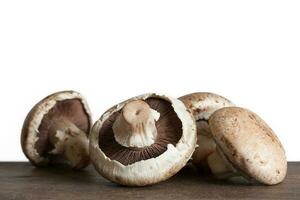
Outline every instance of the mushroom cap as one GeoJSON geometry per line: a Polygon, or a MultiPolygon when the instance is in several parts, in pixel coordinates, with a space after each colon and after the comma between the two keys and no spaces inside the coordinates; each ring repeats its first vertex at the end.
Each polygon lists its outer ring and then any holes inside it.
{"type": "Polygon", "coordinates": [[[122,185],[135,186],[141,186],[148,185],[163,181],[167,179],[179,171],[184,166],[190,158],[194,150],[196,143],[196,128],[193,118],[181,101],[166,96],[153,93],[149,93],[135,97],[116,105],[104,113],[98,121],[93,125],[90,136],[90,152],[91,160],[96,170],[103,176],[111,181],[122,185]],[[157,148],[151,150],[152,146],[143,148],[150,148],[150,150],[136,156],[134,150],[140,151],[144,149],[132,149],[119,145],[101,144],[107,142],[102,140],[106,140],[102,135],[106,135],[110,137],[110,141],[114,140],[113,133],[111,130],[112,123],[125,105],[134,100],[143,100],[149,104],[151,108],[160,113],[160,117],[156,123],[158,135],[154,145],[161,143],[157,148]],[[163,139],[171,141],[159,141],[159,134],[162,129],[170,129],[167,136],[163,139]],[[111,153],[107,150],[107,146],[119,150],[116,157],[111,158],[111,153]],[[128,157],[124,152],[131,153],[128,157]],[[160,102],[165,105],[160,108],[160,102]],[[135,158],[140,155],[139,159],[135,158]]]}
{"type": "Polygon", "coordinates": [[[207,156],[208,156],[216,150],[216,146],[211,134],[207,121],[214,112],[220,108],[234,106],[232,102],[224,97],[213,93],[201,92],[196,92],[198,93],[193,93],[185,95],[179,98],[185,105],[189,110],[195,118],[197,129],[197,142],[198,146],[193,154],[192,159],[193,164],[205,171],[209,170],[207,166],[206,160],[207,156]]]}
{"type": "Polygon", "coordinates": [[[270,185],[279,183],[285,178],[287,169],[287,163],[284,149],[282,145],[271,128],[257,115],[251,111],[240,107],[226,107],[228,108],[223,108],[217,111],[210,117],[209,122],[211,132],[218,146],[218,150],[220,150],[223,155],[235,169],[247,178],[255,179],[257,181],[261,183],[270,185]]]}
{"type": "Polygon", "coordinates": [[[31,110],[28,114],[23,124],[21,135],[21,144],[23,152],[33,165],[38,166],[42,166],[46,165],[50,163],[60,162],[61,158],[48,154],[52,147],[49,142],[48,129],[49,124],[53,118],[58,117],[65,117],[88,135],[92,124],[91,113],[87,103],[83,96],[79,93],[74,91],[62,91],[50,95],[46,97],[36,104],[31,110]]]}

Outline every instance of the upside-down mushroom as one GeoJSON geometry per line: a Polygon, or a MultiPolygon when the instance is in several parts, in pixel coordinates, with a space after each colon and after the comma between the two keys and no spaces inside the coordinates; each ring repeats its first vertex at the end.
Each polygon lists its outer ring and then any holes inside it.
{"type": "Polygon", "coordinates": [[[151,93],[138,96],[121,103],[113,107],[104,113],[98,121],[93,126],[90,137],[90,149],[91,161],[98,172],[103,176],[111,181],[122,185],[135,186],[142,186],[157,183],[167,179],[180,170],[187,162],[190,158],[194,150],[196,143],[196,127],[193,119],[182,102],[178,100],[166,96],[151,93]]]}
{"type": "Polygon", "coordinates": [[[80,93],[73,91],[61,91],[48,96],[39,102],[31,109],[24,122],[21,135],[21,143],[23,152],[33,165],[38,166],[44,166],[48,164],[67,163],[74,169],[81,169],[85,167],[90,163],[89,154],[89,144],[88,137],[92,122],[89,108],[86,101],[80,93]]]}

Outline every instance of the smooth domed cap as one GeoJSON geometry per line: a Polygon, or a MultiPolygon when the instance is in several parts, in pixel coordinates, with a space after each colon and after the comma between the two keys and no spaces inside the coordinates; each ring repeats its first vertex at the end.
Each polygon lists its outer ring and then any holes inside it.
{"type": "Polygon", "coordinates": [[[251,111],[243,108],[235,107],[227,107],[219,110],[214,113],[209,120],[210,129],[219,149],[237,171],[249,178],[255,179],[259,182],[270,185],[282,182],[286,175],[287,167],[285,152],[282,145],[271,128],[257,115],[251,111]]]}
{"type": "Polygon", "coordinates": [[[226,107],[234,106],[234,104],[229,100],[224,97],[221,96],[213,93],[201,92],[196,92],[198,93],[193,93],[185,95],[179,98],[185,105],[188,108],[195,118],[196,122],[198,120],[208,120],[211,115],[212,114],[217,110],[221,108],[226,107]]]}
{"type": "Polygon", "coordinates": [[[83,96],[79,93],[74,91],[62,91],[50,95],[43,99],[34,106],[28,114],[24,122],[21,135],[21,143],[23,152],[33,165],[40,166],[46,165],[46,164],[59,161],[60,158],[53,156],[48,153],[53,148],[49,142],[49,128],[51,123],[53,119],[58,118],[64,118],[75,124],[79,128],[83,131],[88,135],[91,127],[92,122],[90,110],[86,101],[83,96]]]}
{"type": "Polygon", "coordinates": [[[196,143],[196,129],[194,120],[181,101],[162,95],[151,93],[138,96],[123,102],[113,107],[104,113],[98,121],[93,126],[90,137],[90,150],[91,160],[96,170],[103,176],[111,181],[122,185],[135,186],[142,186],[157,183],[167,179],[179,171],[187,162],[193,153],[196,143]],[[122,145],[117,142],[114,136],[113,124],[121,114],[124,107],[129,103],[137,100],[141,100],[148,104],[150,108],[160,115],[155,124],[157,131],[157,137],[152,145],[143,147],[127,147],[122,145]]]}

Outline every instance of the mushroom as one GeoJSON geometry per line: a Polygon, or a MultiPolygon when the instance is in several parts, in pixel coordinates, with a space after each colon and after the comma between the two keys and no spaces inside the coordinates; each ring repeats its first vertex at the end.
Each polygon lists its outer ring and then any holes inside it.
{"type": "Polygon", "coordinates": [[[217,146],[217,151],[216,151],[208,157],[208,164],[211,170],[218,178],[225,179],[237,176],[242,176],[249,180],[253,181],[254,180],[263,184],[272,185],[282,182],[286,175],[287,167],[287,163],[284,149],[282,145],[271,128],[257,115],[251,111],[243,108],[235,107],[221,108],[210,117],[209,122],[210,129],[217,146]]]}
{"type": "Polygon", "coordinates": [[[207,157],[211,154],[216,150],[216,145],[213,139],[209,129],[208,120],[211,115],[217,110],[221,108],[235,105],[232,102],[225,98],[219,95],[211,93],[200,92],[188,94],[179,98],[185,105],[189,110],[195,118],[197,129],[197,146],[192,156],[192,163],[200,169],[205,171],[209,171],[209,167],[207,165],[207,157]]]}
{"type": "Polygon", "coordinates": [[[196,127],[193,118],[181,101],[162,95],[151,93],[132,98],[117,105],[106,111],[96,123],[92,127],[90,138],[90,154],[91,160],[96,170],[104,177],[111,181],[122,185],[135,186],[142,186],[157,183],[167,179],[180,170],[187,162],[190,158],[194,150],[196,143],[196,127]]]}
{"type": "Polygon", "coordinates": [[[38,166],[44,166],[48,164],[67,163],[74,169],[81,169],[85,167],[90,163],[89,154],[89,144],[88,137],[92,122],[89,108],[86,101],[80,93],[73,91],[61,91],[48,96],[35,105],[28,114],[24,122],[21,135],[21,143],[23,152],[33,165],[38,166]]]}

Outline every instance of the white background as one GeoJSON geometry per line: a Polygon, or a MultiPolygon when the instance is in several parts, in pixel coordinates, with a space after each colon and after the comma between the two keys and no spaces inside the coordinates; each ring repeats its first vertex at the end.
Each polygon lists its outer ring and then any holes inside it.
{"type": "Polygon", "coordinates": [[[61,90],[72,89],[83,93],[89,102],[95,121],[106,109],[123,100],[147,92],[161,92],[176,97],[192,92],[207,91],[218,93],[230,99],[239,105],[253,110],[266,120],[278,135],[286,149],[288,160],[300,160],[300,133],[299,129],[300,119],[300,74],[298,70],[300,66],[300,1],[204,1],[140,1],[107,1],[103,2],[93,1],[0,1],[0,89],[1,93],[0,114],[0,161],[25,160],[20,145],[20,132],[24,118],[33,105],[48,94],[61,90]]]}

